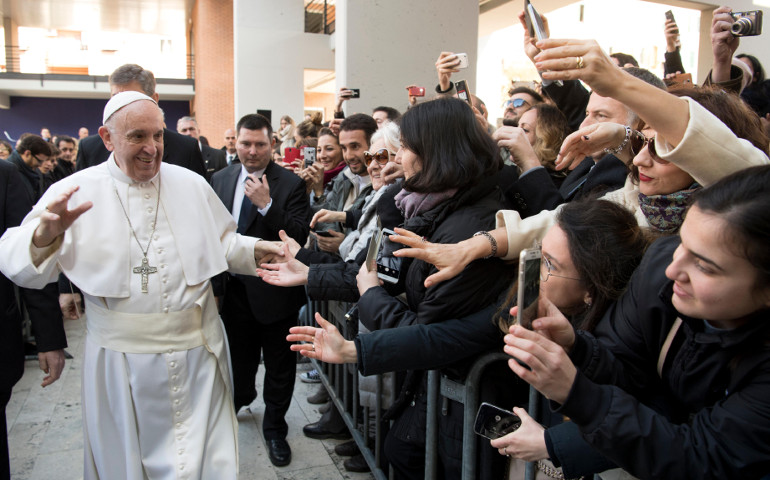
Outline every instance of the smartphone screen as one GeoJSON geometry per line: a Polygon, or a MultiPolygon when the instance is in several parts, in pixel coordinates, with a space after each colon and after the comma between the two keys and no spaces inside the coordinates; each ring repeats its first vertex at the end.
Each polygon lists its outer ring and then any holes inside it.
{"type": "Polygon", "coordinates": [[[460,99],[465,101],[472,106],[472,102],[469,89],[465,80],[461,80],[457,82],[456,81],[455,86],[457,91],[457,95],[460,99]]]}
{"type": "Polygon", "coordinates": [[[537,312],[540,288],[541,257],[541,253],[540,249],[524,249],[520,255],[518,293],[518,306],[517,323],[526,328],[531,329],[532,321],[537,318],[537,312]]]}
{"type": "Polygon", "coordinates": [[[390,283],[397,283],[400,277],[401,269],[402,259],[393,255],[394,252],[404,247],[404,245],[393,242],[389,239],[389,235],[395,235],[394,231],[387,229],[383,229],[376,258],[376,263],[378,278],[390,283]]]}
{"type": "Polygon", "coordinates": [[[491,440],[502,437],[514,431],[520,427],[521,421],[519,417],[514,413],[485,402],[480,405],[475,421],[474,426],[475,433],[491,440]]]}

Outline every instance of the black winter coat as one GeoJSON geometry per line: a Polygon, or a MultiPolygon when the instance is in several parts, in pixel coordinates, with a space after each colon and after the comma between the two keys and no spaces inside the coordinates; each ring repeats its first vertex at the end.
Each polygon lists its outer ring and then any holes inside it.
{"type": "Polygon", "coordinates": [[[642,479],[694,479],[759,478],[770,471],[770,311],[755,312],[749,322],[738,328],[717,333],[705,331],[704,321],[679,315],[671,303],[673,284],[663,273],[680,241],[679,237],[667,237],[652,245],[632,278],[627,291],[607,313],[595,330],[595,337],[580,331],[571,355],[579,371],[568,398],[559,410],[578,424],[585,439],[625,470],[642,479]],[[663,364],[661,379],[656,368],[663,344],[677,316],[683,320],[663,364]]]}

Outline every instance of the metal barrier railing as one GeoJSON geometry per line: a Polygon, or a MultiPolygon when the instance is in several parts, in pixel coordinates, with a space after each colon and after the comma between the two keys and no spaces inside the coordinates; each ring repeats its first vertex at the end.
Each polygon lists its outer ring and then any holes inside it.
{"type": "MultiPolygon", "coordinates": [[[[449,379],[436,370],[428,371],[428,391],[426,437],[425,479],[432,480],[438,478],[438,416],[442,397],[463,404],[463,439],[462,480],[476,479],[479,438],[472,429],[480,399],[480,378],[491,364],[511,359],[501,351],[485,353],[474,361],[463,383],[449,379]]],[[[338,409],[375,478],[382,480],[388,479],[386,460],[380,456],[388,425],[383,425],[382,416],[383,411],[382,376],[377,375],[376,401],[374,409],[360,406],[358,391],[358,377],[356,365],[334,365],[311,360],[312,364],[318,369],[322,383],[326,388],[334,405],[338,409]],[[374,433],[369,420],[374,417],[374,433]],[[373,446],[366,441],[370,438],[374,439],[373,446]]],[[[308,303],[307,314],[302,320],[303,325],[316,326],[313,313],[318,312],[337,327],[346,339],[351,340],[358,334],[357,320],[349,321],[345,316],[352,304],[337,302],[319,302],[313,301],[308,303]]]]}

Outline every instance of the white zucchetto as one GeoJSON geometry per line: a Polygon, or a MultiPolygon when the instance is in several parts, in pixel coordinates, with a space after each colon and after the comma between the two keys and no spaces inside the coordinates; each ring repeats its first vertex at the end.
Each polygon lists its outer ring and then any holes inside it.
{"type": "Polygon", "coordinates": [[[127,105],[140,100],[149,100],[157,105],[154,99],[142,93],[135,91],[123,91],[112,96],[105,106],[103,114],[103,124],[106,124],[109,118],[116,112],[127,105]]]}

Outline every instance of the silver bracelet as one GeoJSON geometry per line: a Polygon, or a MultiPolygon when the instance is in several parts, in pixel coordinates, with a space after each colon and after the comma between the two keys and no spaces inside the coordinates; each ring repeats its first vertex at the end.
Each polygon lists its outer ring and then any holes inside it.
{"type": "Polygon", "coordinates": [[[621,144],[614,148],[605,148],[603,151],[608,154],[616,155],[625,148],[629,141],[631,136],[632,130],[629,125],[624,126],[625,130],[625,137],[621,144]]]}
{"type": "Polygon", "coordinates": [[[480,236],[485,236],[489,241],[491,245],[492,249],[491,253],[482,259],[488,259],[493,257],[496,255],[498,248],[497,243],[495,239],[489,232],[485,231],[480,231],[473,234],[473,237],[480,236]]]}

